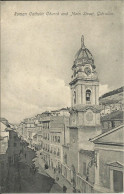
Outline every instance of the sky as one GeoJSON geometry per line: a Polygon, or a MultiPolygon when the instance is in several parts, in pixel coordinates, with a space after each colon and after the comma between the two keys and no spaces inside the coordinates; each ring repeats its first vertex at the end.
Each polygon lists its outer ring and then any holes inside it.
{"type": "Polygon", "coordinates": [[[53,110],[64,107],[70,106],[70,92],[69,83],[71,79],[72,72],[71,68],[73,64],[75,54],[81,48],[81,36],[84,35],[84,41],[85,45],[91,52],[94,57],[96,68],[99,76],[100,84],[100,95],[111,90],[121,87],[123,84],[123,19],[122,11],[123,5],[123,1],[108,1],[106,5],[106,1],[59,1],[49,2],[41,1],[21,2],[13,1],[11,2],[2,2],[1,5],[1,83],[1,116],[6,118],[9,122],[16,123],[21,121],[25,118],[33,116],[47,110],[53,110]],[[72,12],[73,12],[82,14],[72,15],[72,12]],[[17,15],[20,13],[25,13],[24,16],[17,15]],[[29,16],[32,12],[35,16],[29,16]],[[61,15],[61,13],[67,13],[67,15],[61,15]],[[45,15],[36,15],[37,13],[43,14],[45,15]],[[88,13],[92,13],[92,15],[87,15],[88,13]],[[56,16],[52,14],[56,12],[56,16]],[[107,13],[110,15],[105,15],[107,13]]]}

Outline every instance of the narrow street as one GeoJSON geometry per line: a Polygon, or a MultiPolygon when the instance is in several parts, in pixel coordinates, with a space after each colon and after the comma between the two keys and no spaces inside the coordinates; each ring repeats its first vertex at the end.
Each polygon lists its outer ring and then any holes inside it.
{"type": "Polygon", "coordinates": [[[13,165],[9,166],[8,170],[8,174],[6,180],[5,178],[4,186],[2,189],[2,194],[3,192],[14,193],[49,193],[54,192],[61,193],[62,191],[61,187],[56,183],[54,183],[54,179],[47,175],[44,171],[44,169],[39,173],[36,169],[36,171],[32,168],[31,167],[31,163],[33,164],[31,161],[29,165],[25,159],[25,162],[20,161],[13,165]],[[42,173],[43,171],[43,175],[42,173]]]}

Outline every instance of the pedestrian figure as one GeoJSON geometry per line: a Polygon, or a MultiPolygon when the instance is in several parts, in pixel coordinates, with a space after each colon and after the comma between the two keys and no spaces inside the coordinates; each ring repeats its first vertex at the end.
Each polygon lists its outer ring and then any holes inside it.
{"type": "Polygon", "coordinates": [[[63,186],[63,193],[66,193],[67,189],[67,188],[64,184],[63,186]]]}
{"type": "Polygon", "coordinates": [[[46,163],[45,165],[45,169],[48,169],[48,165],[46,163]]]}
{"type": "Polygon", "coordinates": [[[54,175],[56,171],[54,167],[54,175]]]}
{"type": "Polygon", "coordinates": [[[34,175],[36,172],[36,168],[34,168],[34,175]]]}
{"type": "Polygon", "coordinates": [[[76,193],[76,189],[77,188],[73,187],[73,193],[76,193]]]}
{"type": "Polygon", "coordinates": [[[59,181],[59,177],[57,175],[56,180],[57,181],[59,181]]]}
{"type": "Polygon", "coordinates": [[[30,165],[30,174],[32,171],[32,167],[30,165]]]}

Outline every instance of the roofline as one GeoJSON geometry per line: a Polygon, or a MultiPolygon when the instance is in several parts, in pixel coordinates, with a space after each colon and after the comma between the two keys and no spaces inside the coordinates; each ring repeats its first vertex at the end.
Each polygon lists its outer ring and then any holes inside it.
{"type": "Polygon", "coordinates": [[[100,145],[98,144],[105,145],[118,146],[123,146],[124,148],[124,144],[122,143],[109,142],[95,142],[95,144],[100,145]]]}
{"type": "Polygon", "coordinates": [[[123,127],[124,127],[124,123],[123,125],[121,125],[113,129],[99,135],[93,138],[89,139],[89,141],[93,142],[98,139],[107,135],[114,132],[115,131],[123,127]]]}
{"type": "Polygon", "coordinates": [[[7,124],[4,123],[4,121],[0,121],[0,123],[1,123],[7,127],[7,124]]]}
{"type": "Polygon", "coordinates": [[[124,92],[124,86],[121,87],[113,90],[112,90],[108,92],[107,92],[99,97],[99,99],[102,99],[107,97],[109,96],[104,97],[104,95],[108,95],[110,96],[120,93],[124,92]],[[116,92],[117,92],[117,93],[109,95],[111,92],[114,92],[112,93],[116,92]],[[119,90],[120,90],[120,91],[119,92],[119,90]]]}

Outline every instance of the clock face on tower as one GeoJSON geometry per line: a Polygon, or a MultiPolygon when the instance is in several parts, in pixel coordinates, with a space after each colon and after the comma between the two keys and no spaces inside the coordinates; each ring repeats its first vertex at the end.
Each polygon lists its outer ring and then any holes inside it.
{"type": "Polygon", "coordinates": [[[89,67],[85,67],[84,72],[88,75],[92,74],[91,73],[91,69],[89,67]]]}

